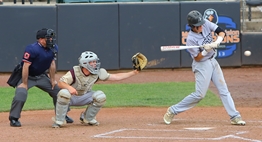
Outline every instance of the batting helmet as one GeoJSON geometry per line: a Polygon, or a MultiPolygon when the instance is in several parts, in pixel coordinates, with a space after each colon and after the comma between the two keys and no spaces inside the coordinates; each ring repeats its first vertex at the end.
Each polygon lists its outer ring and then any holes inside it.
{"type": "Polygon", "coordinates": [[[188,25],[191,26],[200,26],[204,24],[205,22],[205,20],[203,18],[201,13],[195,10],[194,10],[190,12],[189,12],[187,16],[188,25]]]}
{"type": "Polygon", "coordinates": [[[97,55],[93,52],[89,51],[84,51],[86,52],[83,52],[79,58],[79,62],[80,66],[86,68],[89,72],[93,74],[97,74],[99,73],[100,65],[99,59],[97,55]],[[88,63],[92,61],[96,61],[96,65],[97,66],[93,67],[88,63]]]}

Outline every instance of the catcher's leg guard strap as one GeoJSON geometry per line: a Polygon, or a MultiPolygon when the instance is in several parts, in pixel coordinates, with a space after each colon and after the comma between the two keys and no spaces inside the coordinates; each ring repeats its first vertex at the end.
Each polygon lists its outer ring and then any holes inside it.
{"type": "Polygon", "coordinates": [[[64,124],[66,114],[68,109],[71,96],[71,95],[67,89],[63,89],[61,90],[60,90],[57,97],[56,110],[56,118],[55,122],[60,125],[64,124]]]}

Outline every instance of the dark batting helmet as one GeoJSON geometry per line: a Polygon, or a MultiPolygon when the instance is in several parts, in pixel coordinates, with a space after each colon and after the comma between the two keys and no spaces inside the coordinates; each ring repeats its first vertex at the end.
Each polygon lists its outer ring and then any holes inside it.
{"type": "Polygon", "coordinates": [[[194,10],[190,12],[189,12],[187,16],[188,25],[191,26],[200,26],[204,24],[205,22],[205,20],[203,18],[201,13],[195,10],[194,10]]]}

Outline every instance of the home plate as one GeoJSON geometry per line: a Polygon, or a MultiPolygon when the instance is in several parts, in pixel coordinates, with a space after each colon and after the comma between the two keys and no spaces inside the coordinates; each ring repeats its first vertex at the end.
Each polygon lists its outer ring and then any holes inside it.
{"type": "Polygon", "coordinates": [[[215,128],[213,127],[194,127],[192,128],[185,128],[183,129],[192,130],[199,130],[197,131],[208,130],[215,128]]]}

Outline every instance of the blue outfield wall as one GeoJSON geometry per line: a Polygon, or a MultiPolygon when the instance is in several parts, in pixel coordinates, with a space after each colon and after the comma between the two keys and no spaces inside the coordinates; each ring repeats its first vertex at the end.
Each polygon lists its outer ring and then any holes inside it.
{"type": "Polygon", "coordinates": [[[187,34],[189,29],[186,24],[186,16],[189,11],[194,10],[198,10],[203,14],[204,18],[208,18],[212,13],[214,17],[213,21],[226,30],[227,36],[222,44],[226,45],[226,48],[220,49],[219,48],[217,58],[222,67],[232,66],[253,65],[261,65],[262,63],[260,56],[262,48],[260,49],[262,34],[252,33],[240,33],[240,2],[224,2],[184,1],[182,2],[157,2],[152,3],[148,2],[142,3],[95,3],[73,4],[57,4],[53,6],[0,6],[0,13],[5,13],[0,19],[0,33],[1,39],[0,46],[1,50],[0,55],[0,63],[6,66],[1,66],[0,72],[11,72],[16,64],[21,61],[23,52],[26,46],[36,41],[35,36],[37,30],[45,27],[54,29],[57,33],[57,42],[59,49],[57,64],[57,70],[62,71],[67,70],[78,64],[78,58],[83,51],[89,50],[97,53],[102,63],[101,66],[109,70],[128,69],[132,69],[131,56],[137,52],[141,52],[147,56],[149,62],[147,68],[177,68],[190,67],[192,60],[186,50],[171,52],[160,52],[160,45],[185,45],[187,34]],[[249,50],[253,53],[250,57],[246,57],[242,54],[245,50],[249,50]]]}
{"type": "Polygon", "coordinates": [[[36,32],[43,27],[48,27],[56,30],[57,26],[56,25],[56,6],[4,6],[4,5],[0,7],[0,13],[2,13],[2,16],[0,16],[0,51],[1,49],[0,56],[0,64],[1,62],[0,72],[11,72],[18,63],[20,63],[22,58],[25,47],[29,44],[36,42],[36,32]]]}
{"type": "Polygon", "coordinates": [[[246,50],[251,51],[251,56],[241,56],[242,65],[262,65],[262,33],[252,33],[246,32],[248,33],[242,33],[241,40],[241,55],[243,55],[246,50]]]}
{"type": "Polygon", "coordinates": [[[129,4],[123,3],[119,4],[119,30],[120,64],[120,68],[130,68],[131,64],[131,58],[136,52],[140,52],[147,56],[149,62],[148,63],[147,68],[175,68],[180,67],[180,52],[160,52],[160,45],[170,45],[175,43],[179,44],[180,38],[180,28],[176,28],[180,26],[180,19],[179,12],[180,10],[178,1],[177,3],[147,3],[139,4],[141,3],[129,4]]]}
{"type": "Polygon", "coordinates": [[[73,66],[78,64],[78,58],[83,51],[92,51],[98,54],[101,61],[101,67],[108,69],[119,69],[119,43],[118,36],[119,32],[118,17],[118,4],[75,4],[71,5],[66,4],[62,4],[57,6],[57,10],[58,44],[60,49],[58,59],[58,70],[67,70],[73,66]]]}

